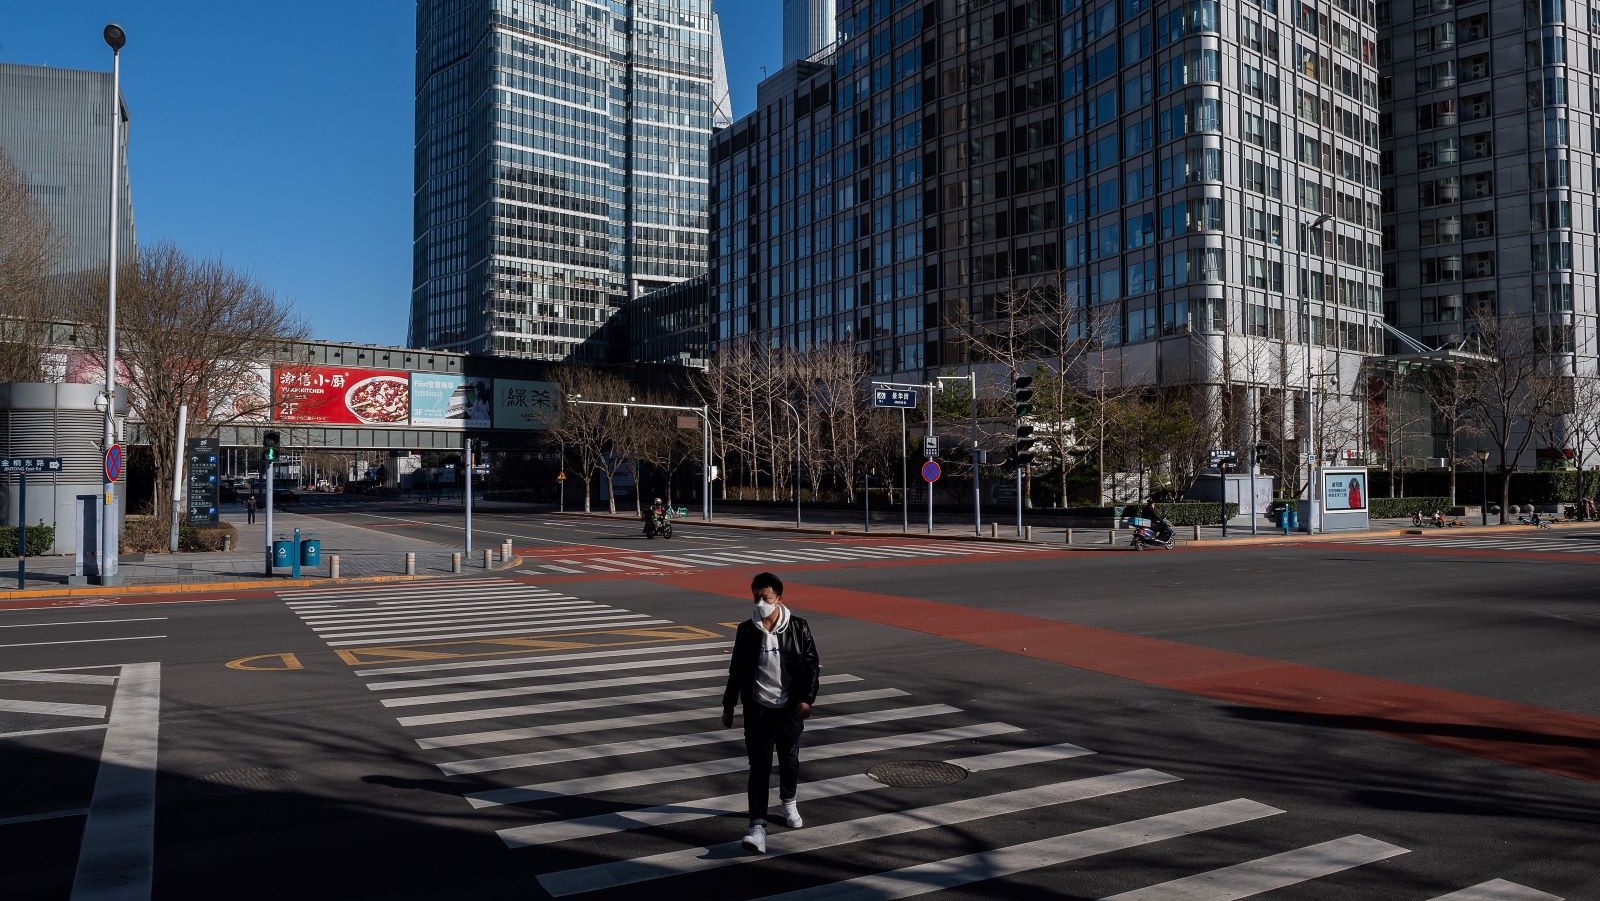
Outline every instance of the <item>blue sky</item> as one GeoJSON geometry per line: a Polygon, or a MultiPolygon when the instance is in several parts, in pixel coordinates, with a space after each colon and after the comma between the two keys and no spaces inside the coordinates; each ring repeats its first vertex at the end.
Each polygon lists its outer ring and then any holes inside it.
{"type": "MultiPolygon", "coordinates": [[[[105,22],[117,21],[129,35],[122,56],[122,88],[131,112],[130,178],[140,241],[170,240],[197,256],[218,257],[251,275],[303,313],[318,339],[402,346],[406,338],[411,280],[411,226],[415,4],[409,0],[276,0],[266,3],[225,0],[17,1],[0,10],[0,61],[109,71],[112,57],[100,34],[105,22]]],[[[719,3],[736,116],[751,110],[762,65],[775,72],[780,61],[781,0],[725,0],[719,3]]]]}

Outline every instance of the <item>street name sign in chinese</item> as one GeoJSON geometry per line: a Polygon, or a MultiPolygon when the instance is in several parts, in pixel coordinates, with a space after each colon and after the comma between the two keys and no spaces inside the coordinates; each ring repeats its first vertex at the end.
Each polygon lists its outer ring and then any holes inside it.
{"type": "Polygon", "coordinates": [[[55,474],[62,472],[62,459],[58,457],[6,457],[0,459],[0,474],[55,474]]]}
{"type": "Polygon", "coordinates": [[[916,390],[880,387],[874,386],[874,406],[909,409],[915,409],[917,405],[917,395],[916,390]]]}

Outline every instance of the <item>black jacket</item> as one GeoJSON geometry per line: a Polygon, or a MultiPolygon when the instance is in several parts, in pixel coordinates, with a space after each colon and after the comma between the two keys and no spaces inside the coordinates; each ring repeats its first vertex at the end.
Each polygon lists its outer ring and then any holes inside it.
{"type": "MultiPolygon", "coordinates": [[[[820,665],[814,641],[807,621],[791,612],[789,624],[779,635],[781,679],[791,707],[801,702],[814,704],[819,689],[820,665]]],[[[764,632],[752,621],[747,619],[738,625],[722,707],[731,710],[737,701],[747,705],[758,703],[753,696],[764,632]]]]}

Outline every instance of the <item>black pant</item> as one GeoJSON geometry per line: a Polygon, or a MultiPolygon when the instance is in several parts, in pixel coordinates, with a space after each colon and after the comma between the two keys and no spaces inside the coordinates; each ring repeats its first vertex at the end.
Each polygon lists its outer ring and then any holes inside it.
{"type": "Polygon", "coordinates": [[[799,775],[799,751],[804,722],[794,705],[778,709],[768,708],[758,703],[747,703],[744,708],[744,731],[750,765],[748,788],[748,810],[751,821],[764,819],[768,806],[771,770],[774,746],[778,753],[781,799],[795,799],[799,775]]]}
{"type": "Polygon", "coordinates": [[[256,510],[252,507],[246,507],[247,519],[247,524],[253,524],[255,521],[256,510]]]}

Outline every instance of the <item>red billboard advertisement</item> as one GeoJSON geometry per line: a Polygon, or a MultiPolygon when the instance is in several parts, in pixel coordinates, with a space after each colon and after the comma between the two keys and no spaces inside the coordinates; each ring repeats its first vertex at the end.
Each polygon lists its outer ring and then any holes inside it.
{"type": "Polygon", "coordinates": [[[410,394],[407,373],[403,371],[363,369],[336,366],[280,365],[273,369],[274,419],[279,422],[369,425],[406,425],[409,421],[410,394]]]}

